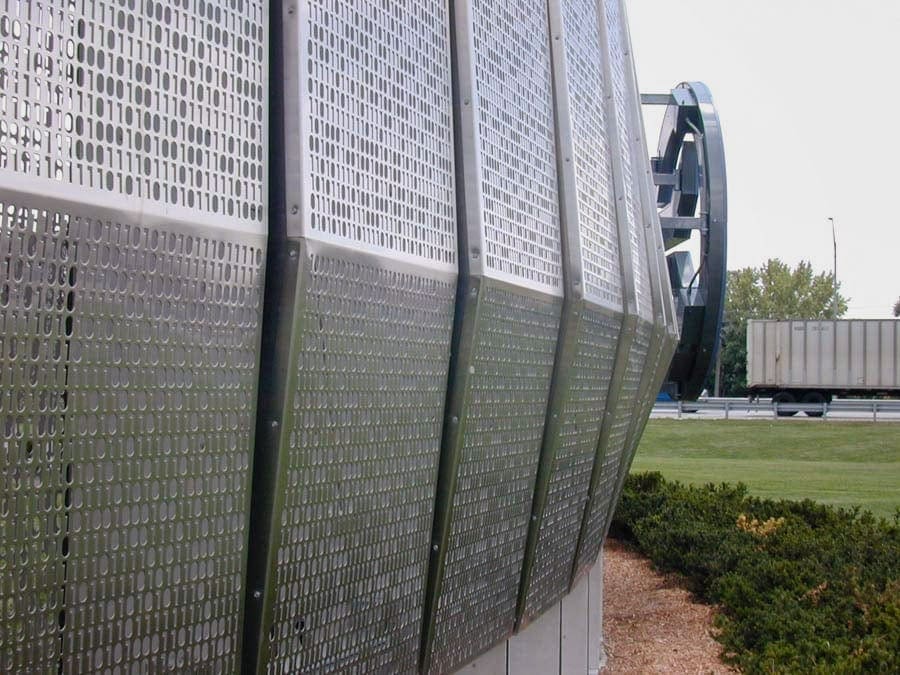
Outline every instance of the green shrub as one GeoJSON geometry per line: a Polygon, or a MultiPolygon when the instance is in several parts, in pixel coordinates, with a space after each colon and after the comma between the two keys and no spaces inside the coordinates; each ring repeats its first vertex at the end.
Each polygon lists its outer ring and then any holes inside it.
{"type": "Polygon", "coordinates": [[[900,672],[900,515],[890,522],[856,510],[837,509],[807,500],[801,502],[765,500],[748,496],[744,485],[689,487],[665,480],[658,472],[629,476],[611,528],[611,536],[629,540],[660,569],[684,574],[691,590],[703,600],[722,606],[717,624],[725,658],[746,672],[900,672]]]}

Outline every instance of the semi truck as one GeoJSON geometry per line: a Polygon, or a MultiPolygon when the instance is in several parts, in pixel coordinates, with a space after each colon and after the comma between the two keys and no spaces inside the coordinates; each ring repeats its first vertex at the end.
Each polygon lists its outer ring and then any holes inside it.
{"type": "MultiPolygon", "coordinates": [[[[751,399],[770,396],[774,402],[783,405],[795,403],[820,404],[831,401],[833,397],[900,397],[900,320],[851,320],[749,320],[747,328],[747,384],[751,399]]],[[[810,416],[822,416],[822,411],[810,410],[805,413],[810,416]]],[[[797,411],[786,408],[780,415],[794,415],[797,411]]]]}

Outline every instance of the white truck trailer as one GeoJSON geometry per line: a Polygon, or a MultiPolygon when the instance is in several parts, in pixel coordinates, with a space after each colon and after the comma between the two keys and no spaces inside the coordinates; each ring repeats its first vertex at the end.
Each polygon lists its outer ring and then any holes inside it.
{"type": "MultiPolygon", "coordinates": [[[[838,396],[878,397],[885,396],[900,397],[900,320],[839,320],[807,321],[749,320],[747,330],[747,383],[751,398],[769,396],[779,404],[801,403],[820,404],[838,396]]],[[[820,416],[821,412],[810,412],[806,415],[820,416]]]]}

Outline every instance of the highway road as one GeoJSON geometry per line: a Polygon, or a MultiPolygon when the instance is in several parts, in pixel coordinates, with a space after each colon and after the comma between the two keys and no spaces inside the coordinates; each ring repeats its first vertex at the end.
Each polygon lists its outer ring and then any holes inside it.
{"type": "Polygon", "coordinates": [[[651,419],[751,419],[788,421],[809,420],[824,422],[831,420],[854,421],[900,422],[900,400],[844,399],[837,399],[824,406],[795,404],[790,406],[780,405],[782,411],[797,411],[793,416],[776,416],[771,399],[762,399],[752,402],[745,398],[710,398],[699,401],[684,402],[679,411],[679,404],[672,402],[657,402],[651,413],[651,419]],[[819,417],[811,417],[806,414],[806,410],[822,415],[819,417]]]}

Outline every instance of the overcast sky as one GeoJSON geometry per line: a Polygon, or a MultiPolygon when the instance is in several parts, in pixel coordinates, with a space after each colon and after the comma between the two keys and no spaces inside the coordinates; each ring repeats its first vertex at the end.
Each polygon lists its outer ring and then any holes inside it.
{"type": "MultiPolygon", "coordinates": [[[[643,92],[663,92],[683,80],[701,80],[710,87],[723,125],[728,174],[729,222],[728,269],[758,265],[773,256],[792,264],[808,259],[818,271],[831,271],[833,254],[829,215],[837,223],[838,275],[844,295],[850,297],[849,318],[888,318],[900,292],[900,180],[900,0],[626,0],[640,85],[643,92]]],[[[655,138],[659,124],[645,107],[648,136],[655,138]]]]}

